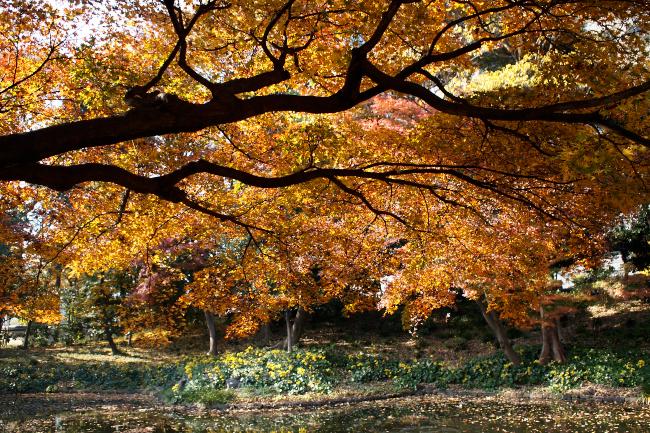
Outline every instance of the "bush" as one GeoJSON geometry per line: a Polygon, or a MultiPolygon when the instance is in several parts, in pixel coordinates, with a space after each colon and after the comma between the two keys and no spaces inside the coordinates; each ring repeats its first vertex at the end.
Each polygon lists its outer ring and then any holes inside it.
{"type": "Polygon", "coordinates": [[[392,381],[400,387],[413,388],[421,384],[430,383],[441,387],[456,384],[471,388],[493,389],[525,385],[548,385],[551,389],[559,391],[578,386],[586,382],[622,387],[639,386],[650,382],[650,373],[641,355],[633,352],[617,354],[601,350],[587,349],[577,349],[570,352],[569,363],[540,365],[537,359],[539,346],[517,348],[522,358],[522,364],[518,366],[511,364],[502,353],[471,359],[455,369],[428,359],[401,361],[370,354],[355,354],[344,357],[335,351],[318,352],[318,363],[310,364],[311,352],[298,352],[290,355],[283,352],[252,349],[235,354],[228,354],[217,360],[191,363],[186,366],[193,386],[209,387],[213,389],[225,388],[227,379],[237,378],[238,385],[259,389],[270,388],[277,392],[294,394],[310,391],[327,391],[335,382],[334,370],[339,370],[338,380],[356,383],[366,383],[376,381],[392,381]],[[310,380],[319,386],[305,386],[310,380]],[[322,377],[320,368],[325,368],[326,375],[322,377]],[[297,368],[303,369],[297,374],[297,368]]]}
{"type": "Polygon", "coordinates": [[[359,354],[348,356],[348,362],[345,368],[352,382],[361,383],[365,383],[375,381],[393,380],[398,386],[413,388],[422,383],[436,383],[439,379],[445,368],[443,362],[436,362],[427,359],[413,360],[401,362],[394,360],[384,358],[378,355],[359,354]]]}
{"type": "Polygon", "coordinates": [[[71,383],[77,389],[128,390],[169,387],[180,379],[182,372],[177,365],[158,366],[125,364],[95,363],[71,364],[50,364],[36,363],[27,360],[0,366],[0,390],[10,392],[20,393],[29,392],[44,392],[51,386],[56,386],[60,383],[71,383]]]}
{"type": "Polygon", "coordinates": [[[75,344],[80,344],[86,341],[89,327],[87,324],[81,321],[67,321],[59,325],[58,334],[58,340],[68,346],[75,344]]]}
{"type": "Polygon", "coordinates": [[[349,375],[350,381],[357,383],[365,383],[375,381],[381,381],[390,379],[396,376],[399,362],[392,360],[388,360],[378,355],[360,354],[348,355],[347,362],[345,366],[346,371],[349,375]]]}
{"type": "Polygon", "coordinates": [[[51,345],[57,341],[58,337],[58,328],[56,327],[38,323],[34,323],[32,326],[32,333],[30,339],[30,344],[37,347],[46,347],[51,345]]]}
{"type": "Polygon", "coordinates": [[[591,349],[579,349],[572,352],[566,364],[559,364],[551,365],[547,374],[549,386],[554,390],[561,391],[574,387],[586,382],[615,387],[635,387],[650,383],[650,368],[643,357],[648,355],[632,351],[617,353],[603,350],[591,349]]]}
{"type": "Polygon", "coordinates": [[[438,382],[444,373],[445,368],[443,362],[434,362],[430,360],[419,360],[409,363],[400,363],[394,379],[395,383],[399,386],[403,387],[414,388],[418,386],[416,385],[427,383],[434,383],[438,382]]]}
{"type": "Polygon", "coordinates": [[[456,369],[440,369],[440,376],[436,382],[440,385],[453,383],[473,388],[491,389],[521,385],[546,385],[555,391],[563,391],[588,383],[600,384],[615,387],[629,387],[642,386],[646,383],[650,383],[650,369],[643,358],[644,354],[632,351],[621,353],[592,349],[576,349],[571,351],[567,363],[563,364],[552,363],[543,367],[536,359],[538,347],[521,348],[522,364],[516,367],[501,354],[472,359],[456,369]]]}
{"type": "Polygon", "coordinates": [[[447,367],[443,363],[426,360],[398,362],[371,355],[357,355],[351,357],[347,369],[353,382],[367,382],[381,380],[392,380],[398,385],[404,387],[413,387],[425,383],[433,383],[440,387],[456,384],[470,388],[493,389],[525,385],[545,385],[556,391],[562,391],[588,383],[593,383],[616,387],[650,386],[650,369],[643,358],[644,354],[637,352],[612,353],[604,350],[586,349],[578,349],[571,351],[567,364],[552,363],[548,365],[540,365],[536,358],[540,347],[533,346],[518,349],[522,359],[522,364],[518,366],[512,365],[501,353],[471,359],[456,368],[447,367]]]}
{"type": "Polygon", "coordinates": [[[313,351],[299,350],[289,353],[279,350],[267,350],[250,347],[244,351],[236,353],[227,353],[218,358],[200,358],[188,362],[184,368],[189,380],[186,389],[223,389],[227,387],[271,388],[278,392],[290,394],[300,394],[310,391],[322,392],[330,390],[333,383],[333,372],[332,365],[321,351],[313,351]]]}
{"type": "Polygon", "coordinates": [[[427,382],[440,387],[456,384],[472,388],[492,389],[525,385],[545,385],[558,392],[589,383],[618,387],[641,387],[646,395],[650,394],[650,368],[647,364],[647,354],[640,351],[615,352],[582,348],[570,350],[567,364],[540,365],[536,358],[540,347],[517,348],[522,358],[522,364],[516,367],[500,353],[471,359],[456,368],[427,359],[400,361],[376,355],[365,354],[343,355],[334,350],[325,351],[299,350],[290,354],[283,351],[249,348],[239,353],[227,353],[218,358],[204,357],[188,360],[182,365],[153,365],[98,363],[67,364],[40,362],[28,358],[20,361],[0,364],[0,392],[22,393],[29,392],[63,391],[71,384],[77,389],[127,390],[150,389],[168,389],[172,400],[213,404],[225,403],[232,397],[232,391],[224,392],[229,388],[246,388],[257,393],[301,394],[307,392],[327,392],[338,382],[366,383],[376,381],[391,381],[399,387],[412,388],[427,382]],[[179,382],[185,374],[186,380],[183,387],[179,382]]]}

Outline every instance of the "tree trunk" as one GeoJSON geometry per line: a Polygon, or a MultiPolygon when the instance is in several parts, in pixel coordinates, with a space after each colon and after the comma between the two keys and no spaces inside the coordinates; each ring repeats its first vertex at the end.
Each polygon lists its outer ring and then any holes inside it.
{"type": "Polygon", "coordinates": [[[33,321],[29,320],[26,327],[23,343],[22,348],[26,350],[27,349],[29,348],[29,341],[31,334],[33,325],[33,321]]]}
{"type": "Polygon", "coordinates": [[[112,355],[118,355],[122,354],[122,353],[117,346],[113,338],[110,326],[107,322],[104,327],[104,335],[105,339],[109,346],[111,350],[112,355]]]}
{"type": "Polygon", "coordinates": [[[545,365],[552,361],[563,363],[566,361],[566,356],[559,335],[559,329],[560,325],[558,319],[545,317],[544,308],[540,307],[542,342],[542,347],[539,359],[540,364],[545,365]]]}
{"type": "Polygon", "coordinates": [[[293,324],[292,329],[292,340],[294,345],[300,340],[302,336],[304,331],[304,327],[308,314],[302,307],[299,307],[296,313],[293,324]]]}
{"type": "Polygon", "coordinates": [[[283,343],[283,347],[290,353],[295,345],[301,338],[304,331],[304,326],[309,313],[301,307],[298,308],[292,322],[290,312],[289,310],[285,311],[285,320],[287,328],[287,337],[283,343]]]}
{"type": "Polygon", "coordinates": [[[291,353],[293,348],[293,343],[292,326],[290,318],[290,314],[289,310],[285,310],[285,318],[287,335],[286,340],[285,346],[288,353],[291,353]]]}
{"type": "Polygon", "coordinates": [[[207,353],[208,355],[217,356],[218,352],[217,345],[217,335],[214,315],[208,311],[204,311],[206,321],[206,325],[208,329],[209,337],[209,350],[207,353]]]}
{"type": "Polygon", "coordinates": [[[481,313],[494,335],[495,335],[500,346],[508,360],[514,365],[521,365],[521,359],[518,353],[514,350],[510,341],[507,336],[506,330],[501,321],[493,310],[488,312],[485,305],[481,300],[477,300],[481,313]]]}

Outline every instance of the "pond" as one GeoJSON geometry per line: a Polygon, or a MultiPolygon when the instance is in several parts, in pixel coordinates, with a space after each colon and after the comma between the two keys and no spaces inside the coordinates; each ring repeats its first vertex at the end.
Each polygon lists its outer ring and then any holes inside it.
{"type": "Polygon", "coordinates": [[[217,413],[198,415],[180,412],[145,409],[125,412],[110,410],[63,414],[45,419],[6,422],[4,429],[10,433],[184,433],[219,433],[242,432],[287,433],[399,432],[420,433],[426,432],[447,433],[458,432],[481,433],[570,433],[580,432],[639,433],[650,431],[650,408],[599,404],[575,404],[560,402],[538,403],[518,403],[465,399],[434,399],[425,397],[308,411],[301,410],[255,413],[217,413]]]}

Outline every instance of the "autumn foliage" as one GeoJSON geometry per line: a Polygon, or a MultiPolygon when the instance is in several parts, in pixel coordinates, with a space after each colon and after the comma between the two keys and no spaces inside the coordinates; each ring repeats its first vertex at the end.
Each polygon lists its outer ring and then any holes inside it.
{"type": "Polygon", "coordinates": [[[130,269],[136,279],[121,311],[130,312],[130,326],[172,326],[190,306],[233,318],[227,335],[247,336],[285,310],[341,300],[347,313],[382,308],[389,313],[405,304],[409,326],[417,327],[433,310],[454,303],[458,291],[473,299],[484,299],[512,323],[531,324],[544,301],[552,263],[569,259],[575,264],[594,263],[603,247],[605,229],[618,215],[649,201],[646,187],[649,138],[648,10],[646,1],[539,0],[495,1],[200,1],[176,0],[42,2],[11,0],[3,4],[0,25],[0,192],[3,214],[0,220],[0,311],[42,319],[51,315],[57,292],[55,280],[66,287],[84,278],[130,269]],[[16,280],[28,267],[33,275],[28,284],[16,280]],[[22,214],[21,228],[11,220],[22,214]]]}

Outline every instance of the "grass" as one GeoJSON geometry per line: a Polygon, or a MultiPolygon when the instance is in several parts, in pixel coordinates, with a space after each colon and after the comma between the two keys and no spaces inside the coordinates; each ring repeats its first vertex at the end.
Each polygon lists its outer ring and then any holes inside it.
{"type": "Polygon", "coordinates": [[[0,389],[6,392],[45,392],[49,386],[51,391],[110,390],[132,391],[152,389],[160,389],[171,386],[183,373],[178,367],[178,360],[156,358],[154,353],[144,356],[138,351],[121,356],[112,356],[100,346],[92,345],[72,353],[70,348],[42,348],[25,351],[21,349],[0,349],[0,389]]]}
{"type": "Polygon", "coordinates": [[[20,348],[0,348],[0,362],[14,362],[28,358],[41,362],[58,362],[68,365],[73,365],[81,363],[101,363],[105,362],[119,364],[137,363],[154,364],[166,364],[176,362],[182,359],[181,355],[164,350],[156,350],[141,348],[119,346],[123,353],[119,355],[112,355],[110,349],[102,342],[91,342],[83,345],[68,346],[34,347],[26,351],[20,348]]]}

